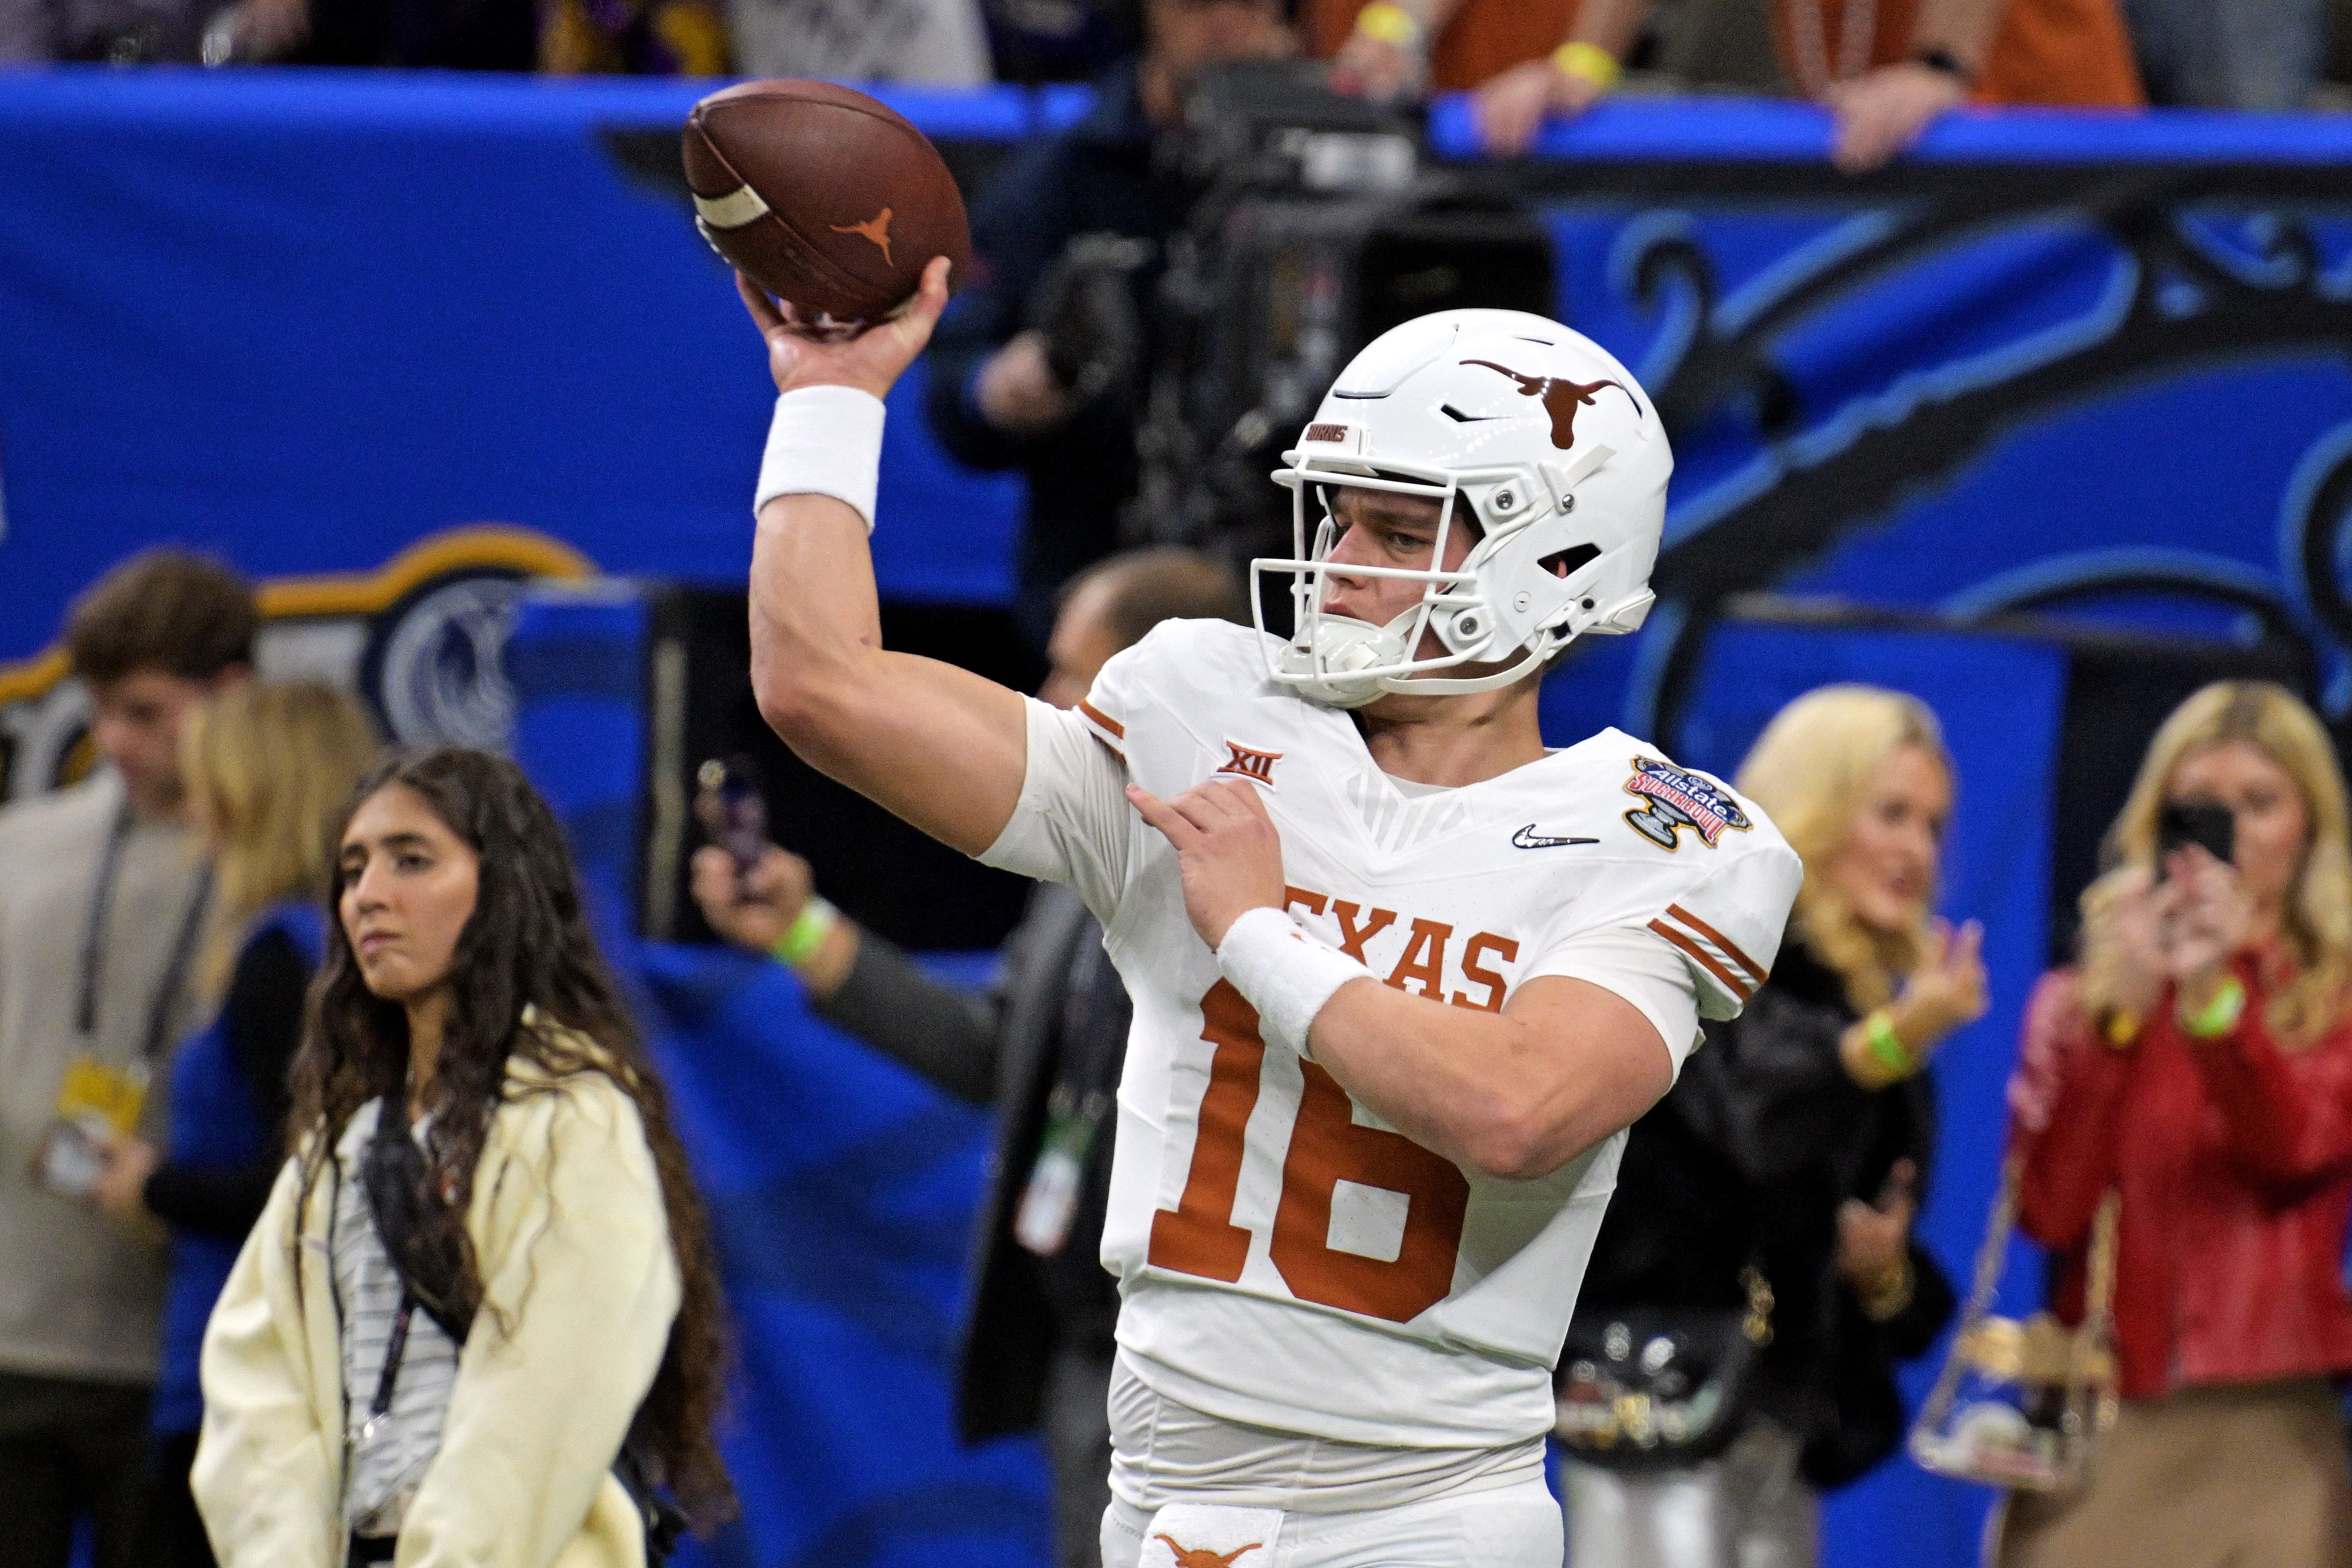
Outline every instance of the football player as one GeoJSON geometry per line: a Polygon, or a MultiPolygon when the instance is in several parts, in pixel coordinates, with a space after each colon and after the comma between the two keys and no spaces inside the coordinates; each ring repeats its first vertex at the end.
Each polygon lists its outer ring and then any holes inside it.
{"type": "Polygon", "coordinates": [[[1296,559],[1254,563],[1287,578],[1298,614],[1293,638],[1213,622],[1170,622],[1108,664],[1076,712],[1059,711],[956,668],[881,647],[869,549],[885,392],[921,349],[946,296],[944,260],[899,319],[845,343],[807,340],[763,293],[743,287],[781,392],[760,486],[751,589],[754,681],[764,716],[800,755],[942,841],[998,867],[1075,884],[1096,912],[1135,1003],[1102,1256],[1122,1284],[1105,1568],[1352,1568],[1395,1563],[1559,1568],[1561,1519],[1541,1479],[1552,1373],[1628,1126],[1669,1088],[1705,1018],[1730,1017],[1767,975],[1801,874],[1797,857],[1751,804],[1614,729],[1549,752],[1538,734],[1538,673],[1575,635],[1633,631],[1646,612],[1671,457],[1656,413],[1625,368],[1571,329],[1523,313],[1454,310],[1392,329],[1347,366],[1276,479],[1296,491],[1296,559]]]}

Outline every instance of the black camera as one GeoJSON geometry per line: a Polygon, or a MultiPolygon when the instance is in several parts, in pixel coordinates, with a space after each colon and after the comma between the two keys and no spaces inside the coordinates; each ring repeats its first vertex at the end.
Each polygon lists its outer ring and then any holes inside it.
{"type": "Polygon", "coordinates": [[[1383,330],[1423,314],[1471,306],[1555,314],[1554,258],[1549,230],[1515,194],[1466,171],[1429,167],[1413,118],[1330,91],[1322,66],[1280,62],[1233,64],[1204,69],[1188,95],[1181,124],[1154,152],[1167,171],[1194,183],[1200,193],[1169,251],[1139,443],[1142,482],[1122,522],[1129,542],[1192,544],[1233,559],[1289,551],[1289,500],[1267,478],[1347,361],[1383,330]]]}

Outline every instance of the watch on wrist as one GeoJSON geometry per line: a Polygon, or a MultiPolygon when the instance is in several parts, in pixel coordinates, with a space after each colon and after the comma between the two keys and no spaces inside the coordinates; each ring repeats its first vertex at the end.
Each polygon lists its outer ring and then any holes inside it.
{"type": "Polygon", "coordinates": [[[1974,80],[1974,71],[1948,49],[1937,47],[1916,51],[1911,57],[1914,63],[1949,77],[1964,89],[1972,88],[1974,80]]]}

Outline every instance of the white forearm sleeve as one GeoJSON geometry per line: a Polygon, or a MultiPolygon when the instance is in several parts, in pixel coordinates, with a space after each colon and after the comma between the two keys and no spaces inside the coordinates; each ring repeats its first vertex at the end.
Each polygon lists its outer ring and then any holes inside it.
{"type": "Polygon", "coordinates": [[[772,498],[791,494],[823,494],[840,499],[859,513],[870,533],[874,526],[885,411],[882,401],[863,391],[835,384],[799,388],[778,397],[755,496],[754,517],[772,498]]]}
{"type": "Polygon", "coordinates": [[[1353,979],[1373,977],[1362,964],[1307,937],[1286,911],[1261,906],[1245,913],[1230,925],[1215,955],[1222,973],[1259,1013],[1259,1034],[1266,1043],[1308,1057],[1308,1031],[1314,1018],[1339,988],[1353,979]]]}

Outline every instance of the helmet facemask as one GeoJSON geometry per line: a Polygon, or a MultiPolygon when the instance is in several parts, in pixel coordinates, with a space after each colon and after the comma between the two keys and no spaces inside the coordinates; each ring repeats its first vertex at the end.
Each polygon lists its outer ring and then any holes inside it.
{"type": "MultiPolygon", "coordinates": [[[[1253,559],[1252,574],[1288,573],[1296,631],[1268,671],[1274,679],[1312,701],[1349,709],[1394,693],[1448,696],[1499,689],[1535,671],[1570,640],[1570,632],[1550,627],[1497,648],[1507,631],[1482,588],[1479,566],[1541,509],[1517,469],[1415,474],[1409,465],[1383,464],[1378,471],[1307,457],[1276,477],[1293,491],[1294,558],[1253,559]],[[1426,497],[1439,504],[1427,569],[1334,563],[1328,559],[1343,530],[1335,515],[1334,494],[1344,487],[1426,497]],[[1328,580],[1332,575],[1420,581],[1423,586],[1419,600],[1381,626],[1325,609],[1328,580]],[[1479,533],[1458,568],[1438,570],[1454,529],[1467,524],[1479,533]],[[1474,676],[1442,676],[1439,673],[1471,664],[1506,661],[1507,667],[1474,676]],[[1479,516],[1471,496],[1480,496],[1502,517],[1493,525],[1479,516]],[[1423,657],[1418,651],[1433,631],[1443,651],[1423,657]],[[1319,514],[1308,541],[1309,505],[1319,514]]],[[[1265,633],[1263,594],[1252,593],[1257,629],[1265,633]]]]}

